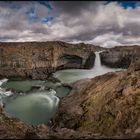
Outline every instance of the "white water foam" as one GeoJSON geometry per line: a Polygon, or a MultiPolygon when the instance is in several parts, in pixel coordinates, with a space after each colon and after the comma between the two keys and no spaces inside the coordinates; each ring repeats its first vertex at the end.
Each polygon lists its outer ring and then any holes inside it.
{"type": "MultiPolygon", "coordinates": [[[[4,89],[0,87],[0,106],[3,106],[3,101],[2,103],[3,98],[4,98],[13,94],[11,91],[7,91],[4,89]]],[[[0,80],[0,86],[4,83],[8,81],[9,80],[5,78],[5,79],[0,80]]]]}

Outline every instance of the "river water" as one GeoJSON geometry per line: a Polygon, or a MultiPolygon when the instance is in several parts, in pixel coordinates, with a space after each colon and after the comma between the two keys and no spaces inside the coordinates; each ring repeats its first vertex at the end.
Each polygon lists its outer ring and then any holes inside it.
{"type": "Polygon", "coordinates": [[[47,81],[35,80],[13,81],[8,81],[8,79],[4,79],[0,81],[0,104],[5,107],[4,108],[5,112],[10,116],[18,118],[24,122],[30,124],[34,125],[43,124],[51,124],[50,119],[53,117],[57,110],[59,102],[59,98],[62,97],[66,96],[70,91],[69,87],[63,86],[62,87],[62,83],[68,83],[72,83],[78,80],[86,78],[92,78],[96,76],[104,74],[108,72],[113,72],[121,70],[122,69],[117,69],[109,68],[105,66],[101,65],[101,62],[99,54],[101,52],[95,52],[96,56],[94,66],[92,69],[88,70],[78,69],[74,69],[60,70],[54,73],[53,72],[53,77],[59,78],[58,79],[62,82],[58,82],[54,83],[46,80],[47,81]]]}

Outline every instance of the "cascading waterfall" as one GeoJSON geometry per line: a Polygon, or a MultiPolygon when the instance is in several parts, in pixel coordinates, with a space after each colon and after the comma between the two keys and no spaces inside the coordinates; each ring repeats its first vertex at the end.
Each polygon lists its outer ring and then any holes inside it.
{"type": "Polygon", "coordinates": [[[99,52],[95,52],[95,57],[96,55],[94,64],[93,68],[98,69],[101,67],[101,63],[100,54],[102,51],[97,51],[99,52]]]}

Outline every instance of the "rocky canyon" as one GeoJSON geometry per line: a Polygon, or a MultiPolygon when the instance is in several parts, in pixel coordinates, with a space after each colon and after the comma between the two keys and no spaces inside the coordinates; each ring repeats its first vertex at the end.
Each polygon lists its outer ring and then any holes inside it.
{"type": "Polygon", "coordinates": [[[51,41],[49,42],[32,42],[16,43],[12,42],[6,43],[0,43],[0,78],[16,78],[18,77],[26,79],[36,79],[43,80],[48,78],[50,74],[58,70],[71,68],[80,69],[89,69],[93,68],[96,57],[95,54],[96,51],[103,51],[100,53],[101,63],[106,66],[116,68],[125,68],[125,71],[110,72],[103,75],[97,76],[94,78],[88,78],[80,80],[70,84],[69,85],[72,89],[68,95],[60,99],[59,106],[57,112],[53,118],[51,127],[45,124],[34,126],[27,124],[16,118],[8,116],[2,106],[0,109],[0,138],[3,139],[11,138],[18,139],[26,138],[31,139],[79,139],[124,138],[140,138],[140,62],[140,46],[119,46],[109,49],[93,45],[81,43],[77,44],[72,44],[59,41],[51,41]]]}

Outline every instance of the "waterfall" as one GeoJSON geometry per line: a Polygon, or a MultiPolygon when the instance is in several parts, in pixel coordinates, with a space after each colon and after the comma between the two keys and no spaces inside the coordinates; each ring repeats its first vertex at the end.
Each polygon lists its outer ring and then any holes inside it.
{"type": "Polygon", "coordinates": [[[101,66],[101,62],[100,55],[99,54],[103,51],[97,51],[99,52],[95,52],[95,57],[96,55],[95,60],[95,62],[93,68],[95,69],[99,69],[101,66]]]}

